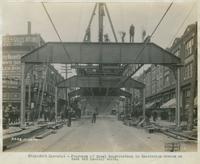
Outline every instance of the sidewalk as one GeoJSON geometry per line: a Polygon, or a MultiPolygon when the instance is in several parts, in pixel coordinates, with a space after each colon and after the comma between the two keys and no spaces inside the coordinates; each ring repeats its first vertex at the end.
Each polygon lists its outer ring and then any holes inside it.
{"type": "Polygon", "coordinates": [[[3,136],[9,134],[20,132],[22,132],[20,131],[24,130],[19,127],[9,127],[8,129],[4,129],[3,132],[3,136]]]}
{"type": "Polygon", "coordinates": [[[19,127],[9,127],[9,129],[7,129],[3,130],[3,148],[4,148],[12,144],[17,142],[18,141],[22,141],[26,138],[27,138],[36,133],[39,132],[44,129],[48,127],[49,125],[50,127],[52,123],[48,123],[44,124],[41,124],[28,126],[24,129],[23,127],[23,129],[19,127]]]}
{"type": "MultiPolygon", "coordinates": [[[[155,121],[151,120],[149,121],[152,123],[160,126],[167,127],[175,127],[176,125],[176,123],[174,122],[170,122],[166,120],[159,120],[159,119],[155,121]]],[[[187,124],[187,122],[183,122],[182,120],[181,125],[182,126],[186,126],[187,124]]]]}
{"type": "Polygon", "coordinates": [[[175,122],[171,122],[164,120],[155,120],[157,121],[150,120],[150,124],[151,123],[164,127],[172,127],[176,126],[175,122]]]}

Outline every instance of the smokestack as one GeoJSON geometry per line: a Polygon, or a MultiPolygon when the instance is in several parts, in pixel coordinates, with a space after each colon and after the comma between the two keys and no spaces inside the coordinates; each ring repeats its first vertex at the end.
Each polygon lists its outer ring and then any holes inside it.
{"type": "Polygon", "coordinates": [[[29,21],[27,22],[28,26],[28,35],[31,35],[31,22],[29,21]]]}

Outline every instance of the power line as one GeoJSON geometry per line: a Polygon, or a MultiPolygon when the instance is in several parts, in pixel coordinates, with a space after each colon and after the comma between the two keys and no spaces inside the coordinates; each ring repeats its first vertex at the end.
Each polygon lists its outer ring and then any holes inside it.
{"type": "Polygon", "coordinates": [[[67,50],[64,45],[59,33],[50,15],[48,12],[48,11],[43,2],[41,2],[44,10],[45,10],[45,12],[47,15],[54,29],[54,30],[56,33],[59,39],[62,44],[64,50],[70,61],[72,61],[70,56],[67,50]]]}
{"type": "Polygon", "coordinates": [[[150,39],[152,37],[161,23],[166,15],[173,4],[173,1],[172,1],[167,9],[163,15],[155,28],[150,36],[150,39]]]}
{"type": "Polygon", "coordinates": [[[194,8],[197,1],[195,1],[188,13],[181,24],[180,25],[178,29],[172,38],[168,45],[168,48],[170,46],[179,32],[183,26],[185,22],[188,18],[193,10],[193,8],[194,8]]]}
{"type": "MultiPolygon", "coordinates": [[[[172,1],[163,15],[153,31],[149,37],[150,38],[145,40],[144,45],[140,52],[136,55],[136,61],[141,54],[145,48],[147,43],[148,43],[148,40],[150,40],[155,33],[159,26],[163,20],[164,18],[167,14],[169,10],[173,4],[173,1],[172,1]]],[[[132,72],[130,75],[125,78],[125,80],[119,82],[118,85],[120,85],[125,82],[134,75],[135,72],[132,72]]]]}
{"type": "Polygon", "coordinates": [[[150,40],[155,33],[159,26],[163,20],[164,18],[167,14],[169,10],[173,4],[173,1],[172,1],[165,12],[156,26],[155,29],[154,29],[149,37],[150,38],[146,40],[144,46],[137,56],[136,58],[137,60],[137,57],[141,54],[145,47],[147,42],[149,41],[147,40],[150,40]]]}

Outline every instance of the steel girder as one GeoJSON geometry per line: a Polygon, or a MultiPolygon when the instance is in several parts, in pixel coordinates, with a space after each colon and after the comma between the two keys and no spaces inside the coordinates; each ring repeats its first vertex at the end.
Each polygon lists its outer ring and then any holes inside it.
{"type": "Polygon", "coordinates": [[[94,93],[94,95],[89,91],[86,90],[88,89],[82,88],[80,89],[78,89],[69,93],[69,97],[82,96],[119,96],[131,97],[131,93],[124,91],[120,89],[115,89],[109,90],[107,95],[105,93],[105,92],[101,95],[95,93],[95,91],[93,91],[94,93]]]}
{"type": "Polygon", "coordinates": [[[181,62],[179,58],[169,52],[165,50],[153,43],[97,43],[75,42],[77,43],[69,42],[62,43],[60,42],[49,42],[44,45],[32,51],[21,58],[21,61],[27,63],[49,63],[72,64],[90,64],[94,63],[99,64],[110,64],[114,63],[129,64],[177,64],[181,62]],[[66,52],[67,49],[68,55],[66,52]]]}
{"type": "MultiPolygon", "coordinates": [[[[88,76],[74,76],[72,77],[67,79],[57,84],[57,87],[62,88],[99,88],[120,88],[117,84],[121,81],[122,81],[127,77],[123,76],[106,76],[102,77],[88,76]]],[[[146,86],[142,83],[135,80],[131,78],[130,78],[121,86],[120,87],[122,88],[132,88],[141,89],[145,87],[146,86]]]]}

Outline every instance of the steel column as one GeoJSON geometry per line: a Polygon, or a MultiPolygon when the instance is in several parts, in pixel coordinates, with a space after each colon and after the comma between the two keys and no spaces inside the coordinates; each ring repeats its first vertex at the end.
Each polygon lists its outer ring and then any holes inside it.
{"type": "Polygon", "coordinates": [[[57,116],[58,102],[58,87],[56,85],[55,90],[55,122],[57,122],[57,116]]]}
{"type": "MultiPolygon", "coordinates": [[[[32,82],[31,84],[32,79],[30,73],[29,75],[29,79],[28,92],[28,109],[30,113],[31,108],[31,88],[32,82]]],[[[28,121],[30,118],[30,114],[29,112],[28,115],[27,114],[28,117],[28,121]]]]}
{"type": "Polygon", "coordinates": [[[180,126],[180,67],[177,67],[177,84],[176,88],[177,86],[176,91],[177,92],[176,95],[177,95],[176,98],[176,125],[178,129],[180,126]]]}
{"type": "Polygon", "coordinates": [[[142,105],[143,109],[143,118],[147,118],[144,116],[146,115],[145,106],[145,88],[141,90],[142,94],[143,101],[142,105]]]}
{"type": "Polygon", "coordinates": [[[25,90],[26,90],[25,83],[25,63],[22,63],[21,66],[21,104],[20,109],[21,107],[20,114],[20,127],[24,127],[25,125],[25,100],[26,96],[24,95],[26,95],[25,90]]]}

